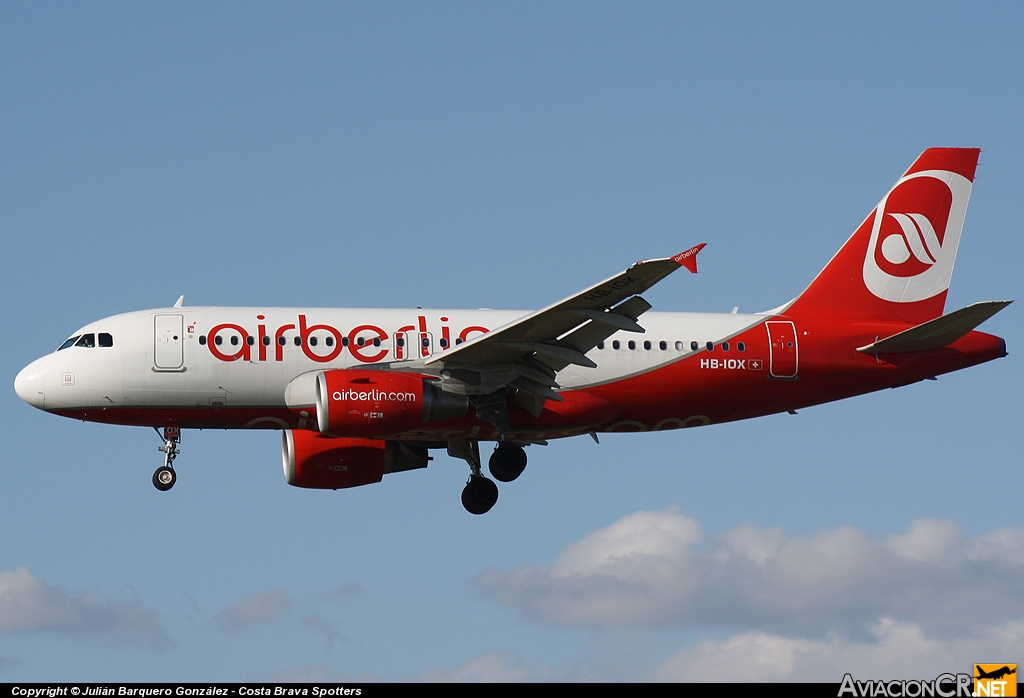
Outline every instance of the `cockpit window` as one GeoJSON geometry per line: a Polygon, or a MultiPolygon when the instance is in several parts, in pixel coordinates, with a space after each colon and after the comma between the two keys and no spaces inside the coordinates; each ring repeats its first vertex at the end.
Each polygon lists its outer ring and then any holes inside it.
{"type": "Polygon", "coordinates": [[[91,348],[95,347],[95,334],[89,333],[81,336],[79,340],[75,344],[75,346],[80,347],[91,348]]]}
{"type": "Polygon", "coordinates": [[[99,343],[99,347],[113,347],[113,339],[111,334],[107,333],[99,333],[98,336],[99,343]]]}
{"type": "Polygon", "coordinates": [[[58,347],[57,351],[63,350],[75,344],[75,343],[79,338],[78,334],[68,339],[62,344],[58,347]]]}

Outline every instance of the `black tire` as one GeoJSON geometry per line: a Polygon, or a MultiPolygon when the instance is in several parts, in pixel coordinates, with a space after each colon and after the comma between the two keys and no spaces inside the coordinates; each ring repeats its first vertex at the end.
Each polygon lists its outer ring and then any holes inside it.
{"type": "Polygon", "coordinates": [[[167,466],[161,466],[154,472],[153,479],[153,483],[156,488],[161,491],[166,491],[171,489],[174,485],[176,481],[176,475],[174,470],[167,466]]]}
{"type": "Polygon", "coordinates": [[[498,498],[498,489],[494,482],[484,477],[471,477],[471,479],[462,492],[462,503],[468,512],[475,515],[481,515],[488,512],[494,505],[498,498]]]}
{"type": "Polygon", "coordinates": [[[522,474],[527,464],[527,457],[524,447],[506,442],[500,442],[489,459],[489,471],[496,480],[503,482],[512,482],[522,474]]]}

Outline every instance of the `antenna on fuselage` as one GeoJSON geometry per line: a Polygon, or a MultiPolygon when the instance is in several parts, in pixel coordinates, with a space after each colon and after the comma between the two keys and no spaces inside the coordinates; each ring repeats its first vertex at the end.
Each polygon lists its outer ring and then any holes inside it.
{"type": "Polygon", "coordinates": [[[176,308],[181,308],[183,303],[184,297],[184,295],[181,295],[174,304],[173,307],[176,308]]]}

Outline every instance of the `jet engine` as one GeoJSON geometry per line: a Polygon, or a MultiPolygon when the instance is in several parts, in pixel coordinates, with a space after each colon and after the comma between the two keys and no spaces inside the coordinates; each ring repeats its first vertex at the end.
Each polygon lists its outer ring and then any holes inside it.
{"type": "Polygon", "coordinates": [[[469,411],[469,402],[466,396],[443,392],[436,384],[436,379],[418,374],[382,370],[338,369],[318,373],[316,381],[316,405],[319,431],[326,436],[380,438],[414,430],[424,423],[461,416],[469,411]]]}
{"type": "Polygon", "coordinates": [[[398,442],[373,439],[341,438],[329,437],[309,431],[296,431],[286,430],[283,439],[283,466],[286,483],[298,487],[320,489],[337,489],[353,487],[381,481],[383,474],[427,467],[429,459],[427,448],[398,442]]]}

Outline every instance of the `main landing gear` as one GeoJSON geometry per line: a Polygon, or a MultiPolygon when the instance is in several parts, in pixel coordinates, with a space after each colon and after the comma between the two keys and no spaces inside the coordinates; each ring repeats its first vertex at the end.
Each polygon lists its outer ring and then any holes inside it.
{"type": "Polygon", "coordinates": [[[522,474],[527,464],[527,456],[523,447],[509,442],[499,442],[489,460],[489,469],[492,476],[502,482],[512,482],[522,474]]]}
{"type": "MultiPolygon", "coordinates": [[[[180,427],[172,425],[164,427],[162,437],[165,443],[157,449],[165,453],[164,464],[154,472],[152,480],[155,487],[161,491],[171,490],[176,481],[176,474],[173,468],[173,461],[180,452],[177,446],[180,441],[180,427]]],[[[159,428],[154,427],[159,435],[159,428]]]]}
{"type": "MultiPolygon", "coordinates": [[[[466,460],[470,467],[470,475],[462,494],[462,502],[467,511],[476,515],[484,514],[492,508],[498,499],[498,489],[494,482],[483,475],[481,471],[481,461],[478,441],[453,441],[448,444],[448,455],[466,460]]],[[[489,470],[494,478],[503,482],[510,482],[516,479],[526,467],[527,457],[523,447],[509,442],[499,442],[489,460],[489,470]]]]}

